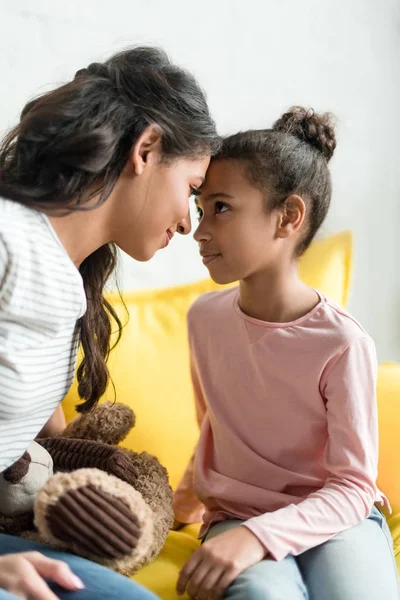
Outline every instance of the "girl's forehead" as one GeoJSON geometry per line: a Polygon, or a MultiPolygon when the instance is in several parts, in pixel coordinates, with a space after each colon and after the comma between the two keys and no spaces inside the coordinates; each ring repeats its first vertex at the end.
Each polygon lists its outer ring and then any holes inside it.
{"type": "Polygon", "coordinates": [[[249,186],[250,182],[246,170],[246,166],[243,161],[231,159],[215,159],[217,160],[212,160],[206,174],[205,182],[201,187],[202,194],[209,194],[219,192],[224,192],[232,195],[233,190],[240,188],[249,186]]]}

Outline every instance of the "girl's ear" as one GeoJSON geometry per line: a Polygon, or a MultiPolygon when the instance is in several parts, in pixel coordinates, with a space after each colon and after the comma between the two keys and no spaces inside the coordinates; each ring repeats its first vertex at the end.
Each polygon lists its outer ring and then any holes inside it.
{"type": "Polygon", "coordinates": [[[286,200],[280,210],[281,211],[277,229],[277,237],[282,239],[291,237],[297,233],[301,227],[304,221],[306,213],[306,205],[302,198],[298,195],[292,194],[286,200]]]}

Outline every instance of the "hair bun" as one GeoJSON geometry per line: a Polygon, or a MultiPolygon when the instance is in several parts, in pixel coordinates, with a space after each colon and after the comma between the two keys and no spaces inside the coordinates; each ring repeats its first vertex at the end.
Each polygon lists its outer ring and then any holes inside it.
{"type": "Polygon", "coordinates": [[[329,113],[320,114],[315,112],[311,109],[308,110],[302,107],[296,106],[291,108],[278,119],[273,126],[273,130],[294,135],[295,136],[318,149],[324,156],[328,162],[333,155],[336,145],[335,129],[333,116],[329,113]]]}

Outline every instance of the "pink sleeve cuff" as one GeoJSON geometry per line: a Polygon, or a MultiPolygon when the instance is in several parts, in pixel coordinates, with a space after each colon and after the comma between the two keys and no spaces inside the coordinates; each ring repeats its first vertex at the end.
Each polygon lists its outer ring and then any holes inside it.
{"type": "Polygon", "coordinates": [[[257,537],[268,553],[274,560],[279,561],[287,556],[287,552],[276,540],[273,535],[268,534],[265,528],[261,526],[256,522],[252,520],[249,520],[242,524],[246,527],[257,537]]]}

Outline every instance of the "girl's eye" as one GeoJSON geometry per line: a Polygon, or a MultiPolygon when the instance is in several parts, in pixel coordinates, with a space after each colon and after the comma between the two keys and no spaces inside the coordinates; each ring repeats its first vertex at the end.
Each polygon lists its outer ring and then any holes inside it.
{"type": "Polygon", "coordinates": [[[215,206],[215,210],[216,214],[221,214],[229,210],[229,207],[225,204],[222,202],[216,202],[215,206]]]}
{"type": "Polygon", "coordinates": [[[201,220],[203,216],[203,212],[201,208],[198,206],[196,206],[196,208],[197,216],[199,221],[201,220]]]}

